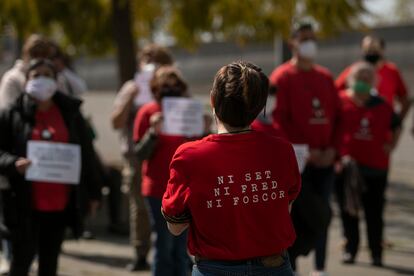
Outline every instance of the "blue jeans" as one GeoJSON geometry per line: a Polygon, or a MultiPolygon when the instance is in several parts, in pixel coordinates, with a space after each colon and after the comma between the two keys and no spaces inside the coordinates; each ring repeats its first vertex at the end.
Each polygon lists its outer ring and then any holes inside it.
{"type": "Polygon", "coordinates": [[[153,230],[156,232],[155,251],[154,259],[152,267],[152,275],[157,276],[187,276],[188,272],[189,262],[186,246],[187,233],[186,232],[177,237],[172,235],[168,230],[166,222],[161,213],[161,199],[150,197],[146,197],[145,200],[148,207],[151,222],[153,230]]]}
{"type": "Polygon", "coordinates": [[[208,261],[204,260],[199,262],[193,266],[192,276],[293,276],[293,272],[288,258],[287,253],[284,257],[285,261],[281,266],[277,267],[266,267],[260,264],[250,263],[236,265],[222,261],[208,261]]]}

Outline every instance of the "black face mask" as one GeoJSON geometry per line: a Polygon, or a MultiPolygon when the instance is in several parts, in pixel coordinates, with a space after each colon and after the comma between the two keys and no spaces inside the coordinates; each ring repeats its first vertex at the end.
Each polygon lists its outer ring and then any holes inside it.
{"type": "Polygon", "coordinates": [[[183,94],[182,88],[178,86],[162,86],[160,90],[160,97],[161,99],[165,97],[181,97],[183,94]]]}
{"type": "Polygon", "coordinates": [[[364,55],[364,57],[365,61],[366,61],[374,65],[378,63],[378,61],[382,58],[380,54],[376,53],[368,53],[364,55]]]}

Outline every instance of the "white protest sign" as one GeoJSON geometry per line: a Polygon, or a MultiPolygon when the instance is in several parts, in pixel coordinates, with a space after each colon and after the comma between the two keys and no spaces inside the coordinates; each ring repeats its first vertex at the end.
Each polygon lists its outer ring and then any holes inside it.
{"type": "Polygon", "coordinates": [[[67,184],[79,184],[80,180],[81,160],[81,150],[79,145],[39,141],[29,141],[27,147],[27,158],[32,162],[25,174],[26,180],[67,184]]]}
{"type": "Polygon", "coordinates": [[[156,67],[152,64],[148,64],[144,66],[143,66],[141,71],[135,74],[134,80],[138,88],[138,93],[134,100],[134,102],[136,106],[140,106],[147,103],[152,101],[153,99],[152,92],[151,94],[150,82],[153,77],[154,72],[156,67]]]}
{"type": "Polygon", "coordinates": [[[293,147],[296,157],[300,173],[301,173],[304,171],[309,155],[309,146],[306,144],[293,144],[293,147]]]}
{"type": "Polygon", "coordinates": [[[163,118],[164,118],[163,125],[163,133],[169,135],[180,135],[188,137],[201,136],[204,131],[203,106],[201,102],[197,100],[188,98],[176,97],[165,97],[162,102],[163,118]]]}

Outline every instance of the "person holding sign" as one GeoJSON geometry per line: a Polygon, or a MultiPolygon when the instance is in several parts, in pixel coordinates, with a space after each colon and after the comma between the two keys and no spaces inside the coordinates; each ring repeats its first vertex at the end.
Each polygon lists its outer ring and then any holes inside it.
{"type": "Polygon", "coordinates": [[[289,212],[291,204],[300,191],[301,179],[292,145],[285,140],[262,131],[252,130],[250,126],[264,106],[268,92],[268,78],[256,65],[244,62],[235,62],[221,68],[216,75],[211,93],[211,103],[217,124],[218,134],[212,134],[201,140],[187,143],[179,147],[175,153],[170,165],[170,177],[162,202],[162,211],[172,234],[179,235],[189,227],[188,247],[191,254],[195,256],[196,264],[193,268],[192,276],[227,275],[294,275],[286,251],[295,241],[295,233],[289,212]]]}
{"type": "MultiPolygon", "coordinates": [[[[140,157],[134,154],[133,130],[134,120],[138,110],[145,104],[153,101],[153,97],[150,86],[150,82],[153,76],[154,70],[162,66],[171,65],[173,62],[173,58],[167,49],[155,44],[149,44],[138,53],[139,70],[135,75],[134,79],[128,81],[122,86],[115,99],[111,117],[111,121],[113,128],[120,131],[121,137],[121,146],[122,154],[125,160],[125,167],[123,171],[125,181],[129,189],[130,237],[130,241],[134,248],[134,260],[126,267],[130,271],[135,271],[148,269],[147,257],[150,246],[150,238],[151,230],[148,215],[141,192],[141,170],[142,162],[140,157]]],[[[148,139],[144,147],[152,148],[153,140],[148,139]]]]}
{"type": "Polygon", "coordinates": [[[379,95],[373,95],[371,91],[375,84],[375,68],[366,61],[353,64],[348,77],[348,89],[342,90],[340,94],[343,105],[342,109],[341,132],[341,144],[340,153],[342,160],[337,167],[339,174],[336,189],[346,241],[343,262],[349,264],[354,263],[358,251],[359,241],[359,209],[363,209],[365,215],[368,243],[371,252],[372,264],[376,266],[382,266],[382,243],[384,223],[383,214],[385,203],[385,193],[386,189],[390,155],[395,147],[401,132],[401,118],[393,110],[392,106],[383,98],[379,95]]]}
{"type": "Polygon", "coordinates": [[[96,157],[90,137],[87,132],[85,121],[79,110],[81,101],[57,92],[56,77],[57,73],[51,61],[43,59],[30,61],[26,76],[25,91],[9,109],[0,112],[0,174],[9,179],[10,189],[3,192],[5,221],[11,232],[11,245],[13,254],[11,264],[10,275],[28,275],[30,267],[35,255],[38,255],[38,275],[56,275],[60,250],[66,226],[71,226],[76,237],[80,235],[82,214],[89,207],[93,213],[96,209],[100,195],[99,177],[96,165],[96,157]]]}
{"type": "Polygon", "coordinates": [[[188,265],[188,257],[185,244],[186,238],[184,234],[178,237],[172,236],[168,231],[161,214],[161,200],[167,184],[169,173],[169,163],[176,149],[190,138],[182,132],[172,134],[166,131],[165,123],[170,122],[169,118],[162,118],[169,115],[169,110],[173,110],[175,106],[169,106],[167,111],[163,109],[166,105],[163,101],[170,98],[179,99],[187,96],[187,86],[177,68],[170,66],[163,66],[156,71],[151,82],[151,88],[155,101],[142,106],[138,111],[135,120],[133,134],[134,141],[136,142],[136,152],[140,158],[147,159],[143,162],[141,192],[145,199],[148,208],[153,229],[157,235],[155,246],[155,254],[152,268],[154,276],[183,275],[187,275],[188,265]],[[150,152],[144,154],[142,144],[149,139],[154,140],[154,146],[150,152]]]}

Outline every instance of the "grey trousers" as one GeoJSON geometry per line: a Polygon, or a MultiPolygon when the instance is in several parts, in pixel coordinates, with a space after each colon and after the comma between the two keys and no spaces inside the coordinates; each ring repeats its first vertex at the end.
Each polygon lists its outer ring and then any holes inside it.
{"type": "Polygon", "coordinates": [[[131,243],[137,250],[138,257],[145,257],[149,251],[151,243],[150,239],[151,235],[151,229],[149,219],[148,212],[141,194],[141,172],[142,162],[135,158],[128,158],[123,171],[124,182],[129,188],[129,203],[130,221],[129,219],[130,227],[130,239],[131,243]]]}

